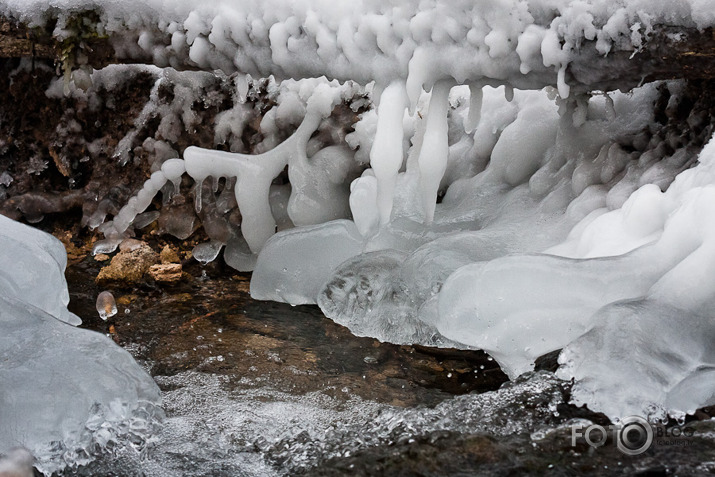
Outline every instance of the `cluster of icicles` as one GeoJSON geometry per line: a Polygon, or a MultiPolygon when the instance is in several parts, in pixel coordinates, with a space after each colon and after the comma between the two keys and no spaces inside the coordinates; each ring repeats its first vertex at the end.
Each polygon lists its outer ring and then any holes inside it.
{"type": "MultiPolygon", "coordinates": [[[[270,151],[254,155],[212,150],[191,146],[184,151],[184,158],[167,159],[111,221],[106,222],[98,228],[107,238],[95,244],[94,253],[111,253],[122,242],[131,226],[144,227],[158,218],[158,213],[143,213],[151,204],[156,194],[171,182],[174,195],[179,193],[182,177],[186,172],[195,182],[195,206],[198,213],[202,210],[202,184],[209,177],[213,178],[215,193],[220,178],[227,178],[225,191],[233,190],[242,217],[241,232],[248,248],[247,253],[255,256],[277,229],[269,200],[271,184],[287,166],[292,189],[286,212],[295,226],[318,224],[332,219],[345,217],[348,191],[342,191],[347,162],[354,161],[352,152],[345,146],[328,146],[308,159],[306,149],[309,140],[324,118],[328,117],[339,98],[318,87],[308,102],[306,115],[297,130],[286,140],[270,151]]],[[[370,154],[371,174],[364,175],[351,184],[350,188],[363,205],[363,195],[367,193],[375,204],[375,211],[355,206],[355,201],[350,201],[352,216],[358,229],[366,239],[374,235],[379,227],[390,221],[397,176],[403,165],[404,115],[409,103],[404,82],[395,82],[384,88],[379,97],[377,128],[370,154]]],[[[420,184],[425,224],[433,220],[438,191],[447,166],[448,152],[448,123],[449,95],[453,81],[437,82],[432,91],[419,157],[420,184]]],[[[479,85],[470,88],[471,100],[467,129],[472,132],[478,125],[483,91],[479,85]]],[[[206,261],[214,260],[223,244],[217,244],[206,261]]],[[[241,261],[246,271],[250,269],[254,260],[241,261]]],[[[513,89],[506,88],[507,99],[513,96],[513,89]]],[[[414,101],[410,109],[415,110],[414,101]]]]}

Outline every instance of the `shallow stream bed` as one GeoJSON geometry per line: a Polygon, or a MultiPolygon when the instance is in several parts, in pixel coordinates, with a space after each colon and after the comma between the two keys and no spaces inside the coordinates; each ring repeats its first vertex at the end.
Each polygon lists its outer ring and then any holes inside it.
{"type": "Polygon", "coordinates": [[[174,284],[145,283],[133,288],[111,289],[118,302],[119,313],[105,322],[96,315],[95,300],[101,289],[94,281],[101,264],[87,255],[68,266],[67,275],[71,297],[70,310],[82,317],[84,326],[108,334],[144,365],[162,389],[166,417],[149,451],[141,455],[123,444],[86,467],[68,471],[65,475],[146,476],[380,475],[562,475],[598,474],[647,475],[699,475],[715,472],[715,424],[706,413],[687,425],[694,430],[692,437],[672,439],[670,445],[654,445],[642,455],[631,457],[620,453],[612,439],[598,449],[590,448],[581,437],[572,447],[572,424],[607,424],[607,418],[567,404],[568,386],[551,375],[555,358],[541,360],[541,370],[510,384],[495,362],[482,352],[392,345],[352,335],[348,330],[325,318],[317,307],[298,307],[252,300],[249,295],[249,276],[233,272],[217,263],[204,268],[191,261],[184,263],[184,279],[174,284]]]}

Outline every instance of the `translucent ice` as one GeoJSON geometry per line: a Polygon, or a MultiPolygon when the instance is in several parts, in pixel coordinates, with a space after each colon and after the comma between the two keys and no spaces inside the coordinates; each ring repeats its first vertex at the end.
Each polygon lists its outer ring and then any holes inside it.
{"type": "Polygon", "coordinates": [[[62,321],[78,323],[80,319],[66,310],[68,293],[63,273],[66,258],[62,243],[48,235],[0,215],[0,240],[6,261],[0,269],[0,380],[3,384],[0,388],[0,453],[18,445],[29,449],[37,459],[37,465],[43,472],[51,472],[64,466],[84,462],[105,450],[97,434],[100,429],[114,437],[114,444],[143,447],[153,428],[155,419],[161,412],[154,407],[160,402],[158,387],[129,354],[103,335],[71,326],[62,321]],[[129,421],[143,422],[143,431],[127,431],[129,421]]]}
{"type": "Polygon", "coordinates": [[[318,293],[333,271],[339,264],[363,251],[362,237],[352,221],[338,220],[319,225],[292,229],[275,235],[266,244],[258,259],[251,282],[251,296],[257,299],[281,301],[293,304],[304,304],[315,303],[318,293]]]}
{"type": "Polygon", "coordinates": [[[96,308],[99,315],[101,319],[106,320],[110,317],[114,316],[117,312],[117,308],[116,303],[114,297],[111,292],[107,291],[103,291],[98,295],[96,303],[96,308]]]}
{"type": "Polygon", "coordinates": [[[653,298],[615,303],[603,308],[592,318],[595,324],[592,329],[566,347],[559,359],[562,366],[558,373],[562,378],[577,380],[573,390],[573,401],[578,404],[586,404],[610,416],[642,415],[655,419],[666,419],[668,414],[693,413],[697,408],[715,404],[715,375],[712,370],[715,363],[711,344],[715,337],[710,312],[711,308],[696,311],[678,308],[653,298]]]}

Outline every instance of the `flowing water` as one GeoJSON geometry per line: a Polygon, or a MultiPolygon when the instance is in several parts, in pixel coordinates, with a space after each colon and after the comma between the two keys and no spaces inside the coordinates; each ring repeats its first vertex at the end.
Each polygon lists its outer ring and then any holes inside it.
{"type": "Polygon", "coordinates": [[[355,336],[324,317],[316,306],[297,307],[249,299],[247,275],[237,274],[217,263],[204,268],[186,263],[184,280],[172,285],[145,284],[131,289],[112,289],[119,313],[105,322],[98,318],[94,303],[101,289],[93,281],[101,264],[87,257],[67,268],[72,310],[84,319],[84,326],[107,333],[147,368],[162,390],[166,418],[149,449],[140,454],[123,442],[86,467],[67,470],[64,475],[165,476],[376,475],[472,475],[479,472],[497,475],[532,474],[567,475],[608,472],[662,476],[674,471],[681,475],[715,472],[712,420],[693,422],[698,430],[685,446],[655,446],[643,455],[631,457],[619,453],[614,444],[591,450],[582,440],[571,447],[571,424],[581,417],[606,425],[604,417],[566,404],[569,386],[553,377],[553,356],[542,361],[542,370],[511,383],[490,358],[482,352],[393,345],[355,336]]]}

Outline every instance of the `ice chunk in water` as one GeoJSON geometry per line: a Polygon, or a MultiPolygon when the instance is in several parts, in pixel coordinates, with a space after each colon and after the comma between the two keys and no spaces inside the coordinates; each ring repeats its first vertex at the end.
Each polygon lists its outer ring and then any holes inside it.
{"type": "Polygon", "coordinates": [[[43,234],[32,228],[0,215],[0,248],[3,252],[0,256],[0,287],[3,296],[20,296],[23,301],[52,315],[58,319],[74,325],[80,324],[81,320],[75,315],[67,311],[66,307],[69,302],[69,296],[64,275],[64,269],[66,265],[66,256],[64,248],[60,242],[49,234],[43,234]]]}
{"type": "Polygon", "coordinates": [[[130,354],[101,334],[71,326],[64,322],[79,323],[79,319],[66,309],[69,296],[63,273],[66,260],[64,249],[59,241],[44,233],[0,216],[0,296],[0,404],[0,453],[17,445],[25,446],[37,457],[40,470],[50,473],[64,466],[87,460],[90,456],[102,451],[101,443],[96,440],[96,432],[101,428],[116,437],[114,445],[121,441],[121,435],[133,442],[127,446],[142,447],[152,431],[156,406],[160,401],[159,389],[151,378],[133,359],[130,354]],[[129,419],[143,420],[145,431],[126,431],[129,419]]]}
{"type": "Polygon", "coordinates": [[[282,301],[292,304],[314,304],[324,284],[330,277],[334,269],[344,261],[360,253],[363,247],[362,238],[353,221],[337,220],[314,226],[301,227],[278,233],[269,239],[258,258],[251,282],[251,295],[254,299],[282,301]]]}
{"type": "Polygon", "coordinates": [[[319,296],[318,303],[324,313],[338,323],[349,328],[355,335],[376,337],[381,340],[399,344],[432,344],[436,330],[415,317],[414,303],[410,303],[408,296],[404,291],[407,284],[399,279],[400,267],[407,257],[406,253],[393,250],[386,250],[361,255],[345,262],[338,268],[319,296]]]}
{"type": "Polygon", "coordinates": [[[643,296],[678,257],[672,254],[669,260],[643,265],[647,258],[659,254],[661,249],[652,245],[623,256],[586,260],[576,260],[546,255],[513,255],[465,266],[453,273],[445,283],[439,298],[439,321],[436,327],[448,338],[478,346],[492,354],[511,378],[531,369],[536,358],[563,346],[587,331],[593,321],[591,317],[601,306],[619,300],[643,296]],[[622,272],[637,267],[639,274],[629,274],[622,272]]]}
{"type": "Polygon", "coordinates": [[[634,415],[649,416],[653,419],[663,419],[678,411],[692,414],[697,408],[715,404],[715,355],[712,344],[715,339],[715,331],[712,326],[712,306],[698,313],[674,307],[653,298],[612,304],[601,309],[594,318],[595,327],[567,346],[559,358],[562,367],[558,371],[559,376],[566,379],[576,378],[572,393],[574,403],[579,405],[587,403],[590,409],[603,412],[612,418],[634,415]]]}
{"type": "Polygon", "coordinates": [[[103,291],[98,295],[96,303],[96,308],[100,318],[104,320],[117,314],[117,308],[115,300],[111,292],[107,291],[103,291]]]}

